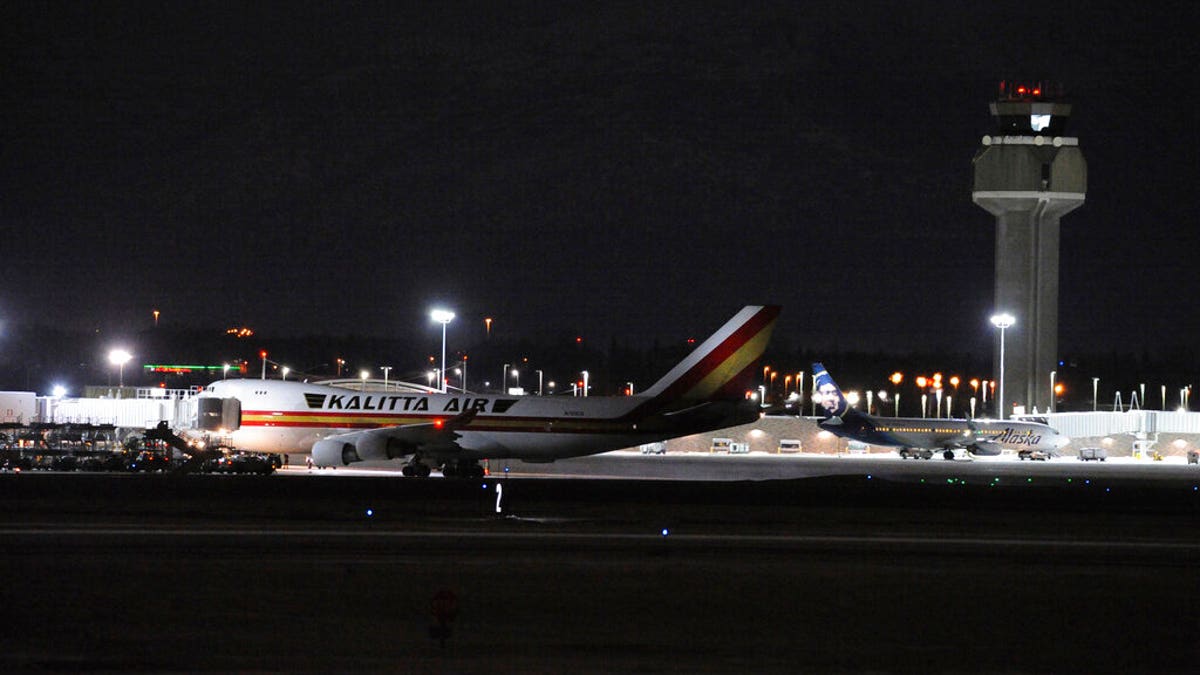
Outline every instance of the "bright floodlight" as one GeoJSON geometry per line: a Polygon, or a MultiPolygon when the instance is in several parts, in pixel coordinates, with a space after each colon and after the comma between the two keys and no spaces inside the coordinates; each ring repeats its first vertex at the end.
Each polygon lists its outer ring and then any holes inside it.
{"type": "Polygon", "coordinates": [[[125,364],[132,359],[132,355],[127,351],[123,349],[115,349],[109,352],[108,358],[111,364],[118,366],[119,372],[119,387],[123,388],[123,369],[125,364]]]}
{"type": "Polygon", "coordinates": [[[1015,323],[1015,317],[1006,313],[1001,313],[991,317],[991,323],[997,327],[1003,329],[1010,327],[1015,323]]]}
{"type": "Polygon", "coordinates": [[[57,398],[62,398],[66,393],[66,388],[61,385],[55,385],[52,391],[52,395],[57,398]]]}
{"type": "Polygon", "coordinates": [[[442,309],[433,309],[430,314],[432,320],[442,324],[442,348],[440,376],[441,380],[438,388],[442,393],[446,393],[446,378],[445,374],[446,356],[446,332],[447,324],[455,318],[454,312],[442,309]]]}

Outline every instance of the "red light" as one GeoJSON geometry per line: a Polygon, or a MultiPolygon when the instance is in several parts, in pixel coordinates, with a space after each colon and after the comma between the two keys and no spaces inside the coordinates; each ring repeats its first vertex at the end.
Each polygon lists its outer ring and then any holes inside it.
{"type": "Polygon", "coordinates": [[[1017,93],[1023,96],[1026,92],[1026,88],[1023,86],[1019,86],[1017,89],[1017,93]]]}
{"type": "Polygon", "coordinates": [[[442,429],[444,424],[443,420],[439,419],[434,421],[434,427],[438,429],[442,429]]]}
{"type": "Polygon", "coordinates": [[[688,338],[687,340],[687,344],[694,344],[696,340],[694,339],[696,338],[688,338]]]}
{"type": "Polygon", "coordinates": [[[582,343],[583,339],[581,336],[577,336],[575,341],[576,341],[577,345],[579,343],[582,343]]]}
{"type": "Polygon", "coordinates": [[[265,359],[267,358],[268,352],[265,350],[261,350],[260,353],[260,358],[265,359]]]}
{"type": "Polygon", "coordinates": [[[1035,88],[1031,93],[1035,96],[1040,96],[1041,92],[1040,88],[1035,88]]]}

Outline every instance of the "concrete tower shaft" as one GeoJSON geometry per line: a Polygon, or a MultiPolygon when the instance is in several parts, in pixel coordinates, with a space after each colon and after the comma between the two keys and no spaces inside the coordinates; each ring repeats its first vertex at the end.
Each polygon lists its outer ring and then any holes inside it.
{"type": "MultiPolygon", "coordinates": [[[[1017,94],[1017,87],[1002,87],[1001,99],[990,105],[997,133],[983,137],[982,147],[974,158],[973,201],[996,218],[995,311],[1011,313],[1017,320],[1006,332],[1006,357],[1003,370],[1006,401],[997,401],[999,414],[1007,416],[1015,406],[1044,411],[1052,407],[1051,374],[1057,367],[1060,218],[1084,203],[1086,191],[1086,164],[1076,138],[1064,136],[1071,106],[1061,102],[1044,100],[1040,89],[1029,87],[1017,94]]],[[[997,345],[993,371],[997,377],[1001,370],[997,345]]]]}

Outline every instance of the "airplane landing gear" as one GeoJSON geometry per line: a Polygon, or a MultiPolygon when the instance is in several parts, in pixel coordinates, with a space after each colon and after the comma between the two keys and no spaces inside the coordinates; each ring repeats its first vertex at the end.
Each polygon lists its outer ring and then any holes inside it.
{"type": "Polygon", "coordinates": [[[955,454],[953,450],[948,449],[943,452],[943,458],[948,461],[955,459],[955,454]]]}

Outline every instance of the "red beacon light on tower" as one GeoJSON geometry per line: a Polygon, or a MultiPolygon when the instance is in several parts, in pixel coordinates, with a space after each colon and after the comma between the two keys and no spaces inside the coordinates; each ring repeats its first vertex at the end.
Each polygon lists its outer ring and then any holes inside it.
{"type": "Polygon", "coordinates": [[[1044,83],[1031,84],[1021,83],[1006,80],[999,83],[999,99],[1013,101],[1022,100],[1044,100],[1062,96],[1061,85],[1052,84],[1048,86],[1044,83]]]}

